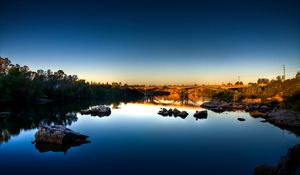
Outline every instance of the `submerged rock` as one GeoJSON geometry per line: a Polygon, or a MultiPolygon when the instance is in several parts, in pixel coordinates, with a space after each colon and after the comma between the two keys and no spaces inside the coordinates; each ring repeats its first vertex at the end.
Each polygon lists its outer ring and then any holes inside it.
{"type": "Polygon", "coordinates": [[[289,149],[287,154],[280,159],[278,163],[275,167],[264,165],[257,166],[254,171],[254,175],[300,175],[300,144],[298,144],[291,148],[289,149]]]}
{"type": "Polygon", "coordinates": [[[193,116],[197,119],[206,119],[208,114],[207,111],[208,110],[204,110],[202,111],[196,111],[196,112],[193,116]]]}
{"type": "Polygon", "coordinates": [[[74,145],[79,144],[86,143],[87,140],[86,140],[88,136],[75,132],[61,125],[57,125],[53,126],[43,126],[39,128],[35,135],[35,142],[37,143],[41,142],[46,143],[56,144],[65,145],[74,145]]]}
{"type": "Polygon", "coordinates": [[[111,114],[111,110],[110,108],[103,105],[101,105],[99,106],[93,107],[85,110],[81,110],[81,112],[80,113],[84,115],[101,116],[99,117],[105,116],[109,116],[111,114]]]}
{"type": "Polygon", "coordinates": [[[241,118],[237,118],[237,120],[241,121],[245,121],[247,119],[241,118]]]}

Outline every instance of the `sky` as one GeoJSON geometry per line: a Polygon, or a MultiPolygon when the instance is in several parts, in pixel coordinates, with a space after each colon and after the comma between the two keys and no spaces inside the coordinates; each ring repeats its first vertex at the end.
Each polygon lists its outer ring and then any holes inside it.
{"type": "Polygon", "coordinates": [[[42,69],[63,70],[68,74],[75,74],[88,81],[107,82],[119,82],[133,84],[216,84],[238,81],[238,75],[243,82],[255,82],[259,77],[273,78],[283,74],[282,65],[286,65],[286,73],[288,78],[293,77],[300,68],[300,0],[209,0],[205,1],[147,0],[133,1],[119,0],[102,1],[90,0],[0,0],[0,56],[10,58],[14,64],[27,65],[33,70],[42,69]]]}

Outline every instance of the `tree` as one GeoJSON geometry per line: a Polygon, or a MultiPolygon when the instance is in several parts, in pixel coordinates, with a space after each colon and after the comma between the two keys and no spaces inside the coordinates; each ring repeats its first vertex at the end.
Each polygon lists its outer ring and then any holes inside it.
{"type": "Polygon", "coordinates": [[[243,85],[243,82],[242,81],[238,81],[234,84],[237,85],[243,85]]]}
{"type": "Polygon", "coordinates": [[[7,74],[8,72],[9,67],[11,63],[11,62],[8,58],[4,58],[0,57],[0,74],[7,74]]]}
{"type": "Polygon", "coordinates": [[[277,76],[276,79],[277,81],[281,82],[282,80],[282,76],[277,76]]]}
{"type": "Polygon", "coordinates": [[[295,77],[295,78],[300,80],[300,72],[298,71],[295,77]]]}
{"type": "Polygon", "coordinates": [[[257,84],[269,84],[269,82],[270,82],[268,78],[260,78],[257,80],[257,84]]]}

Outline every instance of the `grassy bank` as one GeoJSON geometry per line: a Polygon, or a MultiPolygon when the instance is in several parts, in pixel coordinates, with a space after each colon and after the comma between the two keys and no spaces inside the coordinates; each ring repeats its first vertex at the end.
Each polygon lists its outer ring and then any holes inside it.
{"type": "Polygon", "coordinates": [[[240,101],[248,102],[271,103],[280,103],[282,108],[290,109],[300,111],[300,72],[298,72],[294,78],[283,81],[282,79],[278,78],[276,80],[272,80],[266,84],[262,85],[263,84],[253,83],[249,84],[250,86],[246,88],[236,90],[218,89],[209,89],[205,92],[208,96],[215,100],[222,101],[235,101],[242,102],[240,101]]]}

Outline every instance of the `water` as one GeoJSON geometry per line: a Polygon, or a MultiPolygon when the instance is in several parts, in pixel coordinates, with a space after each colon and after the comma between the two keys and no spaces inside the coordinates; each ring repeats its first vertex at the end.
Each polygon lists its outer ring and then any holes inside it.
{"type": "Polygon", "coordinates": [[[78,174],[86,173],[91,174],[241,174],[245,175],[252,174],[255,167],[262,164],[276,165],[280,157],[285,154],[289,148],[300,142],[299,137],[292,133],[280,129],[268,123],[262,123],[260,118],[253,118],[244,112],[225,112],[220,114],[208,110],[208,119],[197,120],[192,116],[196,109],[200,109],[199,105],[191,106],[168,103],[167,108],[176,106],[179,110],[186,110],[190,115],[185,119],[159,116],[157,113],[160,107],[166,107],[161,104],[139,103],[114,103],[111,116],[105,117],[95,117],[79,114],[80,107],[65,108],[60,104],[59,109],[51,107],[35,108],[27,112],[22,112],[20,116],[12,119],[0,120],[0,131],[11,136],[1,137],[0,152],[0,164],[1,174],[78,174]],[[40,152],[31,142],[35,140],[34,135],[40,123],[64,123],[68,128],[89,136],[90,143],[68,149],[64,152],[40,152]],[[243,122],[238,121],[237,117],[242,117],[247,120],[243,122]]]}

